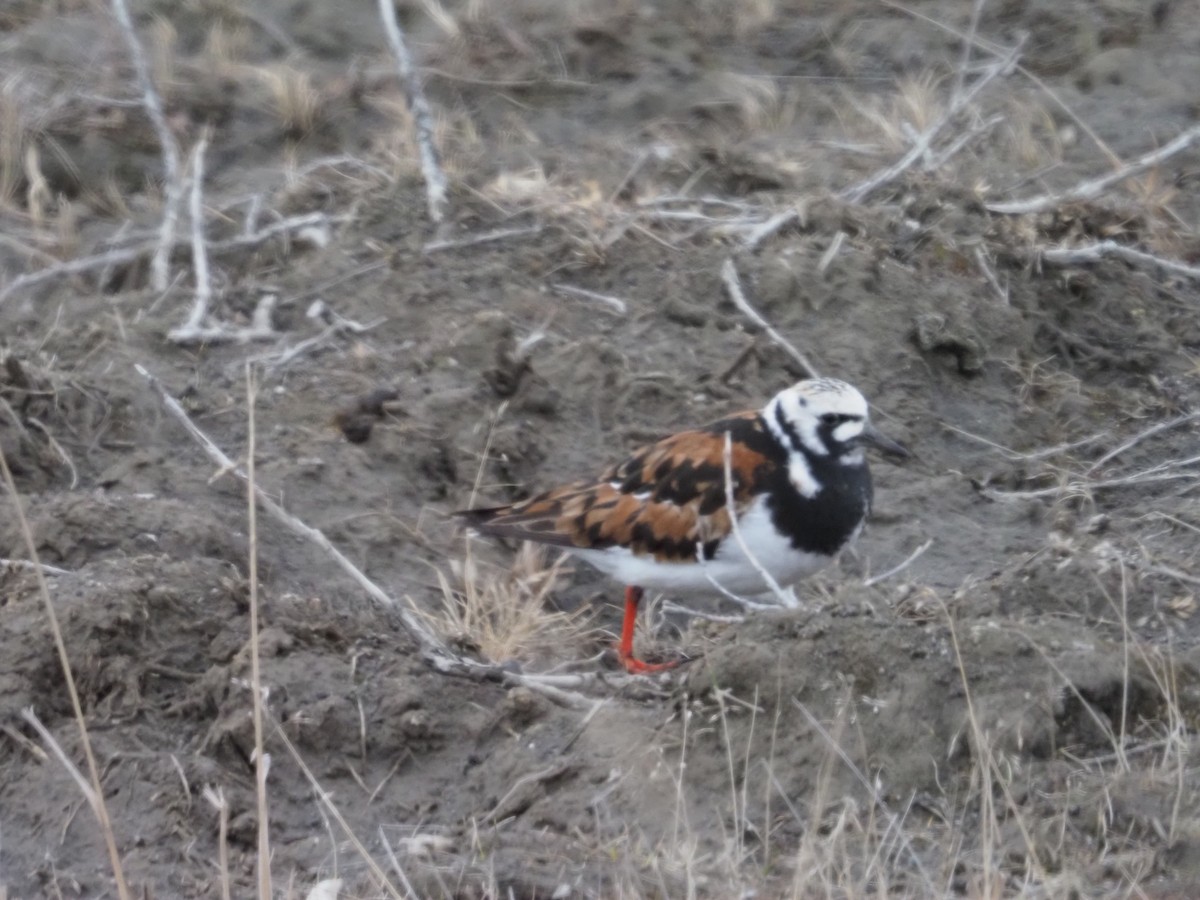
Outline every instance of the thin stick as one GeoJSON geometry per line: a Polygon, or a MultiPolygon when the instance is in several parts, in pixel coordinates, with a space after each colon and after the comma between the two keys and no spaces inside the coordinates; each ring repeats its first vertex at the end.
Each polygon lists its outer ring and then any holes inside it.
{"type": "Polygon", "coordinates": [[[971,16],[968,27],[967,37],[963,40],[963,55],[955,77],[955,82],[951,97],[957,98],[962,93],[973,47],[983,6],[987,0],[974,0],[971,16]]]}
{"type": "Polygon", "coordinates": [[[1162,270],[1189,278],[1200,280],[1200,266],[1193,266],[1177,261],[1164,258],[1110,240],[1106,240],[1088,246],[1072,248],[1037,249],[1037,258],[1042,262],[1061,266],[1084,265],[1095,263],[1105,258],[1114,257],[1138,266],[1162,270]]]}
{"type": "Polygon", "coordinates": [[[467,236],[462,238],[431,241],[422,247],[422,255],[445,250],[461,248],[508,239],[508,238],[538,234],[543,230],[544,226],[540,225],[502,229],[467,236]]]}
{"type": "Polygon", "coordinates": [[[853,203],[860,203],[873,191],[893,180],[913,165],[927,153],[937,135],[971,103],[991,81],[1012,71],[1024,42],[1020,39],[1001,59],[987,67],[980,76],[971,86],[952,97],[945,113],[916,137],[910,150],[895,163],[880,170],[860,183],[840,192],[839,197],[853,203]]]}
{"type": "Polygon", "coordinates": [[[799,212],[793,207],[773,216],[764,222],[752,228],[743,239],[743,247],[747,250],[754,250],[768,237],[773,235],[794,221],[799,221],[801,217],[799,212]]]}
{"type": "Polygon", "coordinates": [[[418,896],[414,890],[401,865],[390,843],[387,838],[382,825],[378,826],[378,834],[382,845],[395,873],[400,880],[405,892],[405,899],[418,896]]]}
{"type": "Polygon", "coordinates": [[[203,205],[203,160],[208,141],[207,127],[197,142],[191,157],[191,185],[189,209],[191,224],[192,258],[196,284],[195,296],[191,312],[181,329],[177,329],[167,336],[171,339],[178,340],[178,332],[193,333],[200,329],[208,315],[212,294],[212,290],[204,232],[203,205]]]}
{"type": "MultiPolygon", "coordinates": [[[[696,558],[709,584],[723,597],[747,610],[758,611],[778,608],[778,604],[766,604],[753,601],[735,594],[719,583],[708,568],[708,561],[704,558],[703,541],[697,541],[696,548],[696,558]]],[[[668,601],[664,604],[664,608],[672,607],[676,611],[685,612],[702,617],[706,617],[702,613],[678,606],[668,601]]]]}
{"type": "Polygon", "coordinates": [[[667,601],[662,604],[663,611],[685,615],[703,620],[726,624],[740,624],[746,622],[746,617],[739,615],[727,615],[712,613],[681,605],[672,601],[667,601]]]}
{"type": "MultiPolygon", "coordinates": [[[[2,447],[0,447],[0,467],[33,568],[55,643],[89,771],[90,785],[77,775],[75,779],[88,789],[83,792],[101,828],[110,860],[118,896],[122,900],[130,900],[131,896],[126,883],[113,829],[105,801],[99,771],[92,748],[85,718],[65,644],[42,568],[38,559],[37,548],[12,474],[2,447]]],[[[26,718],[32,725],[37,719],[30,709],[26,718]]],[[[58,745],[52,741],[49,745],[52,750],[58,745]]],[[[67,763],[65,754],[60,757],[67,763]]],[[[68,765],[68,772],[75,768],[68,765]]]]}
{"type": "Polygon", "coordinates": [[[721,276],[730,298],[739,309],[744,314],[767,334],[774,342],[785,350],[799,365],[807,377],[817,377],[816,369],[798,349],[779,334],[748,302],[742,290],[736,266],[731,258],[722,265],[721,276]]]}
{"type": "Polygon", "coordinates": [[[1005,491],[986,488],[980,492],[991,499],[1008,500],[1018,500],[1052,496],[1073,491],[1087,491],[1129,486],[1136,484],[1182,480],[1200,480],[1200,474],[1190,473],[1164,473],[1149,471],[1124,477],[1092,482],[1084,481],[1074,481],[1067,484],[1048,488],[1022,491],[1005,491]]]}
{"type": "Polygon", "coordinates": [[[259,614],[257,554],[258,550],[255,468],[256,436],[255,420],[256,382],[251,364],[247,362],[245,368],[248,440],[246,463],[246,473],[249,544],[249,591],[251,679],[255,756],[257,823],[257,868],[259,900],[272,900],[269,829],[269,812],[266,783],[270,760],[265,752],[263,728],[263,691],[259,654],[259,614]]]}
{"type": "MultiPolygon", "coordinates": [[[[891,811],[877,786],[870,781],[841,745],[807,707],[797,697],[792,697],[791,702],[804,716],[810,725],[822,738],[871,796],[872,801],[890,822],[896,821],[897,817],[891,811]]],[[[914,865],[928,886],[932,887],[933,883],[908,837],[902,829],[898,829],[898,836],[914,865]]]]}
{"type": "Polygon", "coordinates": [[[989,211],[1004,214],[1026,214],[1040,212],[1057,207],[1067,202],[1093,199],[1101,195],[1110,187],[1157,165],[1169,158],[1185,150],[1200,138],[1200,126],[1193,126],[1159,149],[1145,153],[1137,159],[1108,174],[1081,182],[1074,187],[1058,194],[1048,194],[1023,200],[986,205],[989,211]]]}
{"type": "Polygon", "coordinates": [[[823,275],[836,257],[847,237],[846,231],[839,230],[821,257],[816,268],[817,273],[823,275]]]}
{"type": "Polygon", "coordinates": [[[160,142],[164,169],[165,188],[163,217],[156,249],[151,263],[152,287],[157,291],[165,291],[169,283],[169,255],[174,242],[174,235],[183,188],[180,170],[180,150],[167,122],[161,100],[153,83],[144,53],[133,26],[125,0],[111,0],[113,11],[126,42],[142,95],[142,103],[160,142]]]}
{"type": "Polygon", "coordinates": [[[342,829],[351,844],[383,888],[396,900],[406,900],[388,879],[386,874],[356,835],[332,800],[330,795],[321,785],[278,721],[273,723],[276,734],[289,752],[313,790],[318,800],[329,812],[342,829]]]}
{"type": "MultiPolygon", "coordinates": [[[[0,293],[0,304],[15,293],[44,282],[91,271],[134,262],[155,250],[155,244],[147,243],[66,261],[37,271],[23,274],[12,280],[0,293]]],[[[210,255],[257,246],[278,235],[311,227],[320,228],[345,221],[348,217],[342,216],[331,217],[319,212],[299,215],[278,221],[252,234],[242,234],[226,240],[214,242],[208,245],[210,255]]],[[[172,248],[181,242],[173,241],[172,248]]]]}
{"type": "Polygon", "coordinates": [[[1010,302],[1008,290],[1001,286],[987,259],[987,255],[981,245],[975,248],[974,255],[979,266],[987,281],[1004,305],[1008,306],[1010,302]]]}
{"type": "Polygon", "coordinates": [[[1086,470],[1086,474],[1090,474],[1105,464],[1144,440],[1154,435],[1193,421],[1200,420],[1200,413],[1190,413],[1165,422],[1159,423],[1141,432],[1108,452],[1098,459],[1086,470]]]}
{"type": "Polygon", "coordinates": [[[44,574],[56,576],[73,574],[70,570],[63,569],[46,564],[35,563],[28,560],[16,559],[0,558],[0,567],[26,568],[27,569],[40,568],[44,574]]]}
{"type": "MultiPolygon", "coordinates": [[[[506,683],[525,686],[544,695],[557,704],[573,708],[589,708],[593,702],[584,695],[561,689],[565,687],[586,687],[600,684],[617,685],[625,689],[642,686],[642,680],[635,676],[624,677],[607,674],[602,678],[595,675],[560,676],[520,673],[500,666],[457,656],[448,650],[442,640],[426,627],[410,599],[408,608],[403,607],[364,574],[335,547],[323,533],[291,515],[256,485],[254,489],[258,501],[271,516],[295,533],[319,547],[381,606],[397,612],[405,629],[421,648],[425,661],[435,670],[442,674],[494,679],[506,683]]],[[[244,471],[195,425],[179,403],[167,393],[158,380],[138,363],[134,368],[147,382],[171,415],[177,419],[223,473],[227,472],[244,481],[247,477],[244,471]]]]}
{"type": "Polygon", "coordinates": [[[929,549],[934,541],[931,537],[921,545],[908,557],[900,563],[892,568],[878,575],[870,577],[863,582],[864,587],[871,587],[881,582],[898,574],[909,566],[929,549]]]}
{"type": "Polygon", "coordinates": [[[441,168],[434,140],[433,116],[413,66],[395,10],[394,0],[379,0],[379,7],[387,39],[396,63],[398,76],[405,87],[409,108],[412,113],[422,172],[426,185],[427,202],[430,217],[435,224],[442,221],[447,198],[447,181],[441,168]]]}
{"type": "Polygon", "coordinates": [[[792,609],[800,608],[800,604],[794,596],[785,592],[773,576],[765,569],[752,552],[741,532],[737,517],[732,474],[732,439],[730,431],[726,431],[723,452],[726,505],[732,533],[743,554],[763,579],[782,607],[792,609]]]}
{"type": "Polygon", "coordinates": [[[623,315],[627,314],[628,304],[623,299],[616,297],[561,283],[551,285],[552,290],[570,295],[577,296],[597,301],[618,315],[623,315]]]}
{"type": "Polygon", "coordinates": [[[232,900],[229,864],[228,841],[229,806],[221,788],[215,788],[206,785],[201,795],[218,811],[218,862],[221,878],[221,894],[222,900],[232,900]]]}

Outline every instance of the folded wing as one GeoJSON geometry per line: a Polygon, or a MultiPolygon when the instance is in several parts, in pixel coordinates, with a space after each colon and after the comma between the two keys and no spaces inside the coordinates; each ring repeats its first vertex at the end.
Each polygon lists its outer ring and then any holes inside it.
{"type": "Polygon", "coordinates": [[[580,481],[544,492],[517,504],[459,512],[480,532],[571,548],[602,549],[620,547],[658,561],[695,562],[700,545],[708,559],[731,531],[724,468],[725,432],[732,433],[731,468],[735,509],[739,515],[760,491],[764,467],[773,464],[760,450],[763,427],[757,413],[750,412],[726,419],[700,431],[684,432],[643,448],[593,481],[580,481]]]}

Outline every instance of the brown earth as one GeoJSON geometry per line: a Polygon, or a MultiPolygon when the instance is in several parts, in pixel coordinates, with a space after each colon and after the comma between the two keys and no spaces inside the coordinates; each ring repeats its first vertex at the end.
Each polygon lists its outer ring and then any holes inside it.
{"type": "MultiPolygon", "coordinates": [[[[448,224],[430,226],[409,116],[372,4],[140,2],[133,11],[174,132],[186,151],[211,127],[203,189],[218,320],[244,327],[270,294],[276,335],[258,343],[168,341],[194,298],[191,246],[178,244],[166,293],[150,288],[148,252],[34,283],[14,280],[71,258],[152,245],[162,210],[160,146],[141,108],[125,44],[105,4],[66,0],[0,10],[0,278],[0,438],[48,576],[128,880],[143,897],[220,897],[218,816],[203,791],[219,788],[230,807],[228,846],[234,897],[253,895],[256,833],[250,706],[248,530],[244,486],[205,457],[133,368],[145,365],[228,455],[244,456],[249,437],[244,364],[257,363],[256,480],[395,597],[426,613],[461,653],[491,654],[511,671],[583,671],[589,707],[565,705],[530,687],[434,672],[393,609],[379,608],[318,549],[265,517],[258,522],[263,682],[268,691],[272,867],[279,896],[304,896],[321,878],[342,878],[345,897],[1200,896],[1200,803],[1188,758],[1200,719],[1198,420],[1200,405],[1200,152],[1194,147],[1094,196],[1017,217],[988,212],[987,204],[1065,190],[1165,144],[1200,120],[1200,2],[1003,0],[982,4],[976,49],[964,60],[971,4],[920,2],[910,11],[872,2],[405,4],[400,10],[428,89],[451,190],[448,224]],[[697,660],[657,680],[618,677],[606,657],[619,589],[580,566],[553,576],[495,543],[465,540],[445,514],[480,498],[504,500],[609,463],[645,439],[761,403],[802,371],[728,301],[719,272],[732,255],[752,304],[822,369],[862,387],[882,428],[916,451],[905,465],[876,460],[877,513],[854,554],[798,590],[806,606],[725,624],[652,609],[643,641],[697,660]],[[991,81],[931,147],[939,151],[854,203],[841,193],[903,156],[964,84],[1024,35],[1020,70],[991,81]],[[1038,250],[1109,240],[1191,266],[1191,273],[1115,259],[1067,267],[1040,260],[1038,250]],[[451,619],[475,588],[534,615],[522,635],[451,619]],[[336,412],[377,389],[396,392],[361,444],[330,426],[336,412]],[[328,214],[329,231],[223,244],[290,215],[328,214]],[[324,804],[280,736],[286,735],[391,886],[389,894],[324,804]],[[792,206],[797,219],[745,250],[746,225],[792,206]],[[928,550],[891,578],[870,581],[929,542],[928,550]],[[499,228],[519,230],[495,241],[454,244],[499,228]]],[[[0,896],[116,896],[102,835],[76,783],[21,714],[30,707],[79,766],[84,755],[34,571],[15,562],[0,570],[0,896]]],[[[9,493],[0,494],[0,558],[29,559],[9,493]]]]}

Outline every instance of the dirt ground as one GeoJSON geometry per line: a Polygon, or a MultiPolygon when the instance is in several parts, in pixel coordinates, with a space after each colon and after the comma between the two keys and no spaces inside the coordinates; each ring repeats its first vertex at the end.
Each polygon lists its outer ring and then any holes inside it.
{"type": "MultiPolygon", "coordinates": [[[[176,333],[197,295],[187,196],[170,258],[170,287],[153,288],[152,257],[164,206],[161,145],[143,110],[129,51],[107,3],[17,1],[0,10],[0,442],[29,520],[79,691],[124,872],[137,897],[221,897],[223,846],[233,896],[253,896],[256,853],[246,487],[194,443],[134,366],[144,366],[219,448],[244,461],[249,439],[246,362],[254,362],[256,481],[398,601],[391,609],[372,600],[327,554],[260,512],[257,542],[274,894],[303,898],[319,881],[340,878],[342,897],[1200,897],[1200,797],[1190,755],[1200,726],[1200,141],[1128,176],[1076,197],[1069,191],[1149,154],[1200,123],[1200,1],[990,0],[983,2],[404,2],[398,8],[434,111],[437,145],[450,183],[447,221],[432,225],[403,89],[372,3],[139,0],[131,6],[183,165],[207,132],[201,200],[213,290],[211,321],[260,339],[187,341],[176,333]],[[689,617],[655,601],[644,620],[646,653],[690,653],[690,665],[656,678],[628,679],[609,654],[620,589],[582,566],[548,568],[516,547],[466,538],[447,512],[487,500],[504,501],[614,461],[644,440],[762,403],[803,373],[782,347],[738,311],[721,282],[732,258],[750,303],[822,371],[857,384],[871,401],[878,425],[915,451],[905,464],[878,459],[876,514],[854,553],[797,589],[803,608],[744,614],[744,622],[689,617]],[[436,672],[397,608],[417,611],[458,653],[501,666],[474,677],[436,672]],[[1050,252],[1108,242],[1175,263],[1114,256],[1064,264],[1050,252]],[[503,672],[561,674],[580,705],[505,678],[503,672]],[[947,123],[909,166],[854,190],[904,157],[932,124],[947,123]],[[337,413],[382,389],[382,416],[337,413]],[[996,204],[1051,195],[1043,210],[996,212],[996,204]],[[750,245],[756,226],[791,209],[794,216],[750,245]],[[997,74],[997,59],[1019,44],[1018,67],[997,74]],[[229,808],[224,843],[212,792],[229,808]]],[[[117,897],[101,829],[76,782],[22,713],[30,708],[79,767],[81,738],[11,492],[0,492],[0,897],[117,897]]],[[[726,619],[743,616],[728,600],[702,607],[726,619]]]]}

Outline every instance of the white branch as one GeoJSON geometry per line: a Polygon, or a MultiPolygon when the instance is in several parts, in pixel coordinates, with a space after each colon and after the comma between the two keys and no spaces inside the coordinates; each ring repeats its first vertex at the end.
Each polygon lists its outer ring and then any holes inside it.
{"type": "MultiPolygon", "coordinates": [[[[19,291],[44,282],[135,261],[155,250],[155,244],[143,244],[138,246],[119,249],[71,260],[34,272],[24,274],[11,281],[0,293],[0,303],[19,291]]],[[[244,234],[208,245],[209,253],[215,254],[259,245],[278,235],[311,228],[326,229],[333,223],[338,223],[348,220],[345,216],[331,217],[324,213],[317,212],[290,217],[274,223],[252,234],[244,234]]],[[[174,240],[172,246],[179,242],[174,240]]]]}
{"type": "Polygon", "coordinates": [[[732,259],[727,259],[721,268],[721,276],[730,298],[739,309],[759,327],[763,329],[772,340],[791,355],[808,377],[817,377],[817,371],[799,350],[784,338],[748,303],[742,290],[737,270],[732,259]]]}
{"type": "Polygon", "coordinates": [[[451,249],[463,248],[480,244],[498,241],[514,237],[537,234],[543,230],[543,226],[538,225],[533,226],[499,229],[493,231],[471,235],[455,239],[448,239],[431,241],[424,246],[421,252],[425,254],[451,249]]]}
{"type": "MultiPolygon", "coordinates": [[[[584,687],[608,682],[628,687],[641,681],[634,676],[626,678],[585,674],[573,676],[526,674],[512,671],[501,666],[479,662],[453,654],[439,637],[428,628],[417,612],[405,608],[371,580],[337,549],[321,531],[308,525],[288,512],[255,483],[254,488],[256,499],[270,515],[293,532],[320,548],[382,607],[397,612],[405,629],[418,645],[426,662],[439,673],[479,678],[488,677],[511,684],[522,685],[541,693],[556,703],[574,708],[590,708],[594,703],[583,695],[563,689],[568,686],[584,687]]],[[[222,472],[229,472],[248,484],[246,472],[224,453],[191,419],[183,408],[143,366],[135,364],[134,368],[148,383],[168,411],[187,431],[222,472]]]]}
{"type": "Polygon", "coordinates": [[[164,173],[164,211],[157,245],[152,261],[152,287],[157,291],[165,291],[169,283],[169,256],[174,243],[174,235],[183,188],[180,170],[180,150],[167,122],[161,101],[153,83],[144,53],[133,26],[125,0],[112,0],[112,8],[126,42],[135,69],[144,107],[161,144],[164,173]]]}
{"type": "Polygon", "coordinates": [[[1089,475],[1113,459],[1149,437],[1162,432],[1200,419],[1200,413],[1190,413],[1155,425],[1148,428],[1106,453],[1092,464],[1085,472],[1089,475]]]}
{"type": "Polygon", "coordinates": [[[778,601],[779,605],[785,608],[799,608],[799,604],[794,595],[784,591],[777,581],[762,565],[754,555],[743,536],[738,522],[732,475],[732,438],[730,432],[726,431],[723,457],[726,500],[726,507],[730,520],[732,534],[745,557],[759,574],[778,601]]]}
{"type": "Polygon", "coordinates": [[[619,315],[625,315],[628,307],[627,302],[620,298],[561,283],[551,285],[552,290],[567,294],[597,301],[619,315]]]}
{"type": "Polygon", "coordinates": [[[1149,152],[1115,171],[1103,176],[1085,181],[1059,194],[1049,194],[1023,200],[991,204],[986,207],[990,211],[1003,214],[1026,214],[1039,212],[1054,208],[1066,202],[1094,199],[1113,185],[1153,167],[1184,150],[1200,138],[1200,126],[1194,126],[1157,150],[1149,152]]]}
{"type": "Polygon", "coordinates": [[[191,163],[192,177],[189,208],[191,223],[192,252],[196,291],[193,306],[186,322],[179,331],[190,333],[200,329],[208,315],[212,294],[212,290],[204,232],[203,205],[203,158],[207,143],[207,130],[198,141],[193,151],[191,163]]]}
{"type": "Polygon", "coordinates": [[[865,587],[871,587],[881,582],[898,574],[913,563],[931,547],[934,539],[928,539],[921,545],[908,557],[899,564],[880,574],[866,579],[863,583],[865,587]]]}
{"type": "Polygon", "coordinates": [[[743,239],[743,247],[748,250],[754,250],[767,238],[793,222],[801,219],[799,212],[794,208],[790,208],[773,216],[764,222],[751,228],[743,239]]]}
{"type": "Polygon", "coordinates": [[[1114,257],[1135,265],[1161,269],[1168,272],[1190,278],[1200,280],[1200,266],[1190,266],[1184,263],[1159,257],[1118,243],[1110,239],[1084,247],[1044,249],[1038,251],[1038,258],[1043,262],[1063,266],[1092,264],[1108,257],[1114,257]]]}
{"type": "Polygon", "coordinates": [[[398,74],[405,88],[410,109],[412,113],[422,172],[426,185],[427,200],[430,217],[435,224],[442,221],[447,198],[447,181],[441,168],[433,136],[433,116],[413,66],[395,11],[394,0],[379,0],[379,7],[387,39],[395,58],[398,74]]]}
{"type": "Polygon", "coordinates": [[[895,163],[879,171],[860,183],[840,192],[841,198],[853,203],[860,203],[877,188],[893,180],[929,153],[932,143],[939,133],[971,103],[992,80],[1013,70],[1024,40],[1017,43],[1003,58],[985,68],[980,77],[967,89],[955,92],[945,113],[916,137],[910,150],[895,163]]]}

